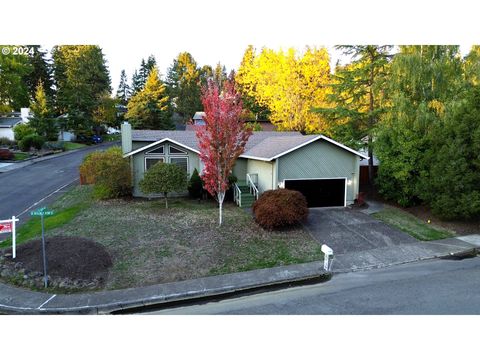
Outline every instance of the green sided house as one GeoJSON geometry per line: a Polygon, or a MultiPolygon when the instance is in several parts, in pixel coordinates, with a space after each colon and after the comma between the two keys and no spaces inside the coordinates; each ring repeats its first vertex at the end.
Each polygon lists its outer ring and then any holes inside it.
{"type": "MultiPolygon", "coordinates": [[[[237,161],[233,171],[238,180],[234,187],[235,201],[239,206],[248,207],[264,191],[280,188],[298,190],[306,196],[309,207],[346,206],[352,204],[358,195],[359,183],[359,161],[366,156],[331,139],[322,135],[303,135],[297,132],[258,131],[252,134],[243,153],[237,161]]],[[[190,177],[195,168],[201,173],[203,168],[199,155],[198,142],[194,131],[131,130],[131,124],[125,123],[122,126],[122,146],[123,156],[130,159],[134,184],[133,195],[139,197],[147,196],[139,190],[139,182],[149,168],[158,162],[174,163],[183,168],[190,177]]]]}

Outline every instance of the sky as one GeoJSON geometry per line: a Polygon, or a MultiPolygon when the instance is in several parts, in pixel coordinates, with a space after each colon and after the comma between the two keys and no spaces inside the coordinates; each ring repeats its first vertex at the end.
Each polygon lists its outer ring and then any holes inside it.
{"type": "Polygon", "coordinates": [[[467,0],[457,0],[454,7],[447,0],[436,0],[434,8],[429,1],[405,0],[401,2],[369,0],[344,0],[340,3],[309,0],[228,0],[180,0],[167,2],[148,0],[119,0],[114,2],[93,0],[84,0],[78,3],[62,1],[44,0],[30,3],[26,13],[21,2],[8,2],[2,6],[2,13],[7,14],[21,13],[23,26],[19,26],[15,16],[2,17],[2,27],[16,30],[0,33],[0,39],[4,44],[25,43],[38,43],[50,48],[55,44],[97,44],[101,46],[108,62],[114,92],[118,85],[121,70],[126,69],[129,81],[134,70],[139,67],[142,58],[155,55],[161,73],[165,74],[175,57],[182,51],[189,51],[200,65],[214,65],[219,61],[229,69],[238,68],[245,49],[250,44],[259,49],[264,46],[274,49],[294,47],[301,52],[307,45],[314,47],[326,46],[331,56],[333,66],[341,54],[332,47],[337,44],[463,44],[462,51],[480,39],[477,17],[478,13],[467,0]],[[30,23],[42,25],[30,27],[25,25],[30,23]]]}

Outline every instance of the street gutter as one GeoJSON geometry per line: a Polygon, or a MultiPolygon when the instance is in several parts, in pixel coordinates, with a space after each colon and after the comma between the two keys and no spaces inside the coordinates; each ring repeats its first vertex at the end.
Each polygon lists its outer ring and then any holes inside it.
{"type": "Polygon", "coordinates": [[[196,300],[230,296],[252,290],[266,290],[276,286],[291,286],[309,283],[317,283],[330,280],[332,274],[323,270],[323,262],[318,261],[309,263],[284,266],[209,277],[137,288],[77,294],[53,294],[30,291],[0,283],[0,312],[8,314],[108,314],[127,310],[140,309],[150,306],[163,306],[196,300]]]}

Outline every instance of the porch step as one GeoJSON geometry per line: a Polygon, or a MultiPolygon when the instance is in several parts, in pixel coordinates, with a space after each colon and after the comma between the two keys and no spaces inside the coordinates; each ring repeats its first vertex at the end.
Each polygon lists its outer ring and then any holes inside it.
{"type": "Polygon", "coordinates": [[[243,208],[247,207],[251,207],[255,201],[255,196],[249,193],[242,193],[241,198],[241,207],[243,208]]]}

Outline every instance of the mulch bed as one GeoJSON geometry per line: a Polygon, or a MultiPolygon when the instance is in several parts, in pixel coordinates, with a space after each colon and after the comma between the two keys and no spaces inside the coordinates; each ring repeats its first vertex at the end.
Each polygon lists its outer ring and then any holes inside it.
{"type": "Polygon", "coordinates": [[[426,222],[431,219],[431,223],[438,226],[453,232],[459,236],[463,235],[476,234],[480,234],[480,221],[478,220],[465,221],[459,220],[450,220],[452,221],[443,220],[432,214],[431,210],[427,206],[421,205],[409,207],[403,207],[392,201],[385,200],[378,192],[373,189],[366,189],[367,202],[370,199],[375,200],[400,209],[406,211],[420,219],[426,222]]]}
{"type": "MultiPolygon", "coordinates": [[[[46,239],[47,269],[47,273],[51,276],[73,279],[84,280],[104,280],[112,263],[111,257],[103,246],[91,240],[78,237],[59,237],[50,237],[46,239]]],[[[35,240],[23,244],[17,247],[17,256],[14,262],[22,263],[24,268],[31,271],[43,272],[42,244],[41,240],[35,240]]]]}
{"type": "Polygon", "coordinates": [[[434,224],[444,228],[448,230],[452,231],[458,235],[480,234],[480,221],[476,220],[468,221],[459,221],[461,220],[450,221],[442,220],[437,217],[431,213],[430,209],[424,206],[416,206],[404,209],[415,216],[425,221],[430,220],[434,224]]]}

